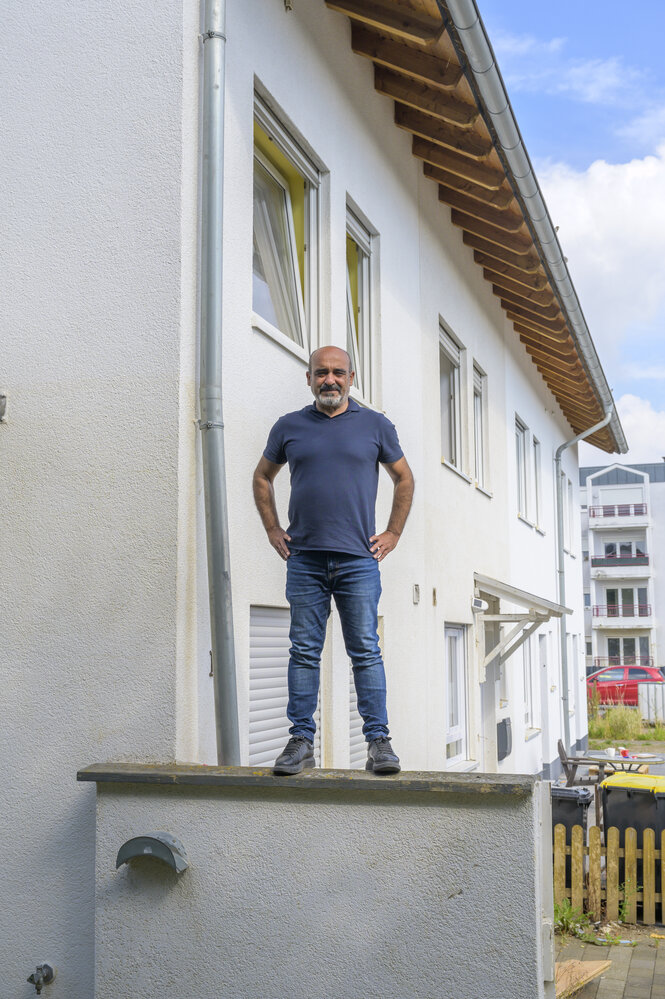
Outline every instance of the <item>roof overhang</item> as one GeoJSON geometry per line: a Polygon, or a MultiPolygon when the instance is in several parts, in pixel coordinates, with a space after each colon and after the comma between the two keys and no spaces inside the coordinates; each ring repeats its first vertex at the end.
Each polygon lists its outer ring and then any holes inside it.
{"type": "Polygon", "coordinates": [[[482,613],[477,615],[477,620],[482,623],[495,623],[501,625],[514,625],[485,656],[480,665],[480,682],[485,682],[485,668],[497,659],[500,663],[508,660],[530,636],[534,632],[553,617],[560,618],[565,614],[571,614],[572,610],[562,605],[487,576],[474,572],[475,595],[484,594],[502,599],[511,605],[520,608],[517,612],[482,613]]]}
{"type": "Polygon", "coordinates": [[[463,243],[473,250],[473,257],[575,434],[591,428],[611,411],[611,421],[587,440],[608,453],[627,451],[627,445],[614,403],[516,122],[474,0],[325,0],[327,6],[348,16],[351,22],[351,45],[355,53],[373,62],[375,90],[394,101],[394,123],[412,136],[412,154],[423,163],[424,175],[438,185],[438,200],[450,210],[451,222],[461,230],[463,243]]]}

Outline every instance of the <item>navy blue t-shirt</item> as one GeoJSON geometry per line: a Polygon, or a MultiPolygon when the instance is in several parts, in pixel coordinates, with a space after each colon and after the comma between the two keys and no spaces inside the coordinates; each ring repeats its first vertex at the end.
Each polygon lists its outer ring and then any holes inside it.
{"type": "Polygon", "coordinates": [[[264,458],[281,465],[288,461],[291,479],[288,534],[292,537],[289,546],[297,550],[327,550],[371,557],[369,538],[375,534],[375,507],[378,485],[379,463],[394,463],[403,456],[395,427],[385,416],[372,410],[366,409],[349,399],[347,411],[332,417],[318,411],[315,404],[281,417],[270,430],[264,458]]]}

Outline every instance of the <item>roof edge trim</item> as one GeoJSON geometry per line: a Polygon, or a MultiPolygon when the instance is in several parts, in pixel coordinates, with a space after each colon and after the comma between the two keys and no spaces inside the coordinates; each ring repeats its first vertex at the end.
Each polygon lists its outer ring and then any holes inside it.
{"type": "MultiPolygon", "coordinates": [[[[445,0],[449,15],[455,28],[478,93],[489,117],[502,154],[521,200],[542,259],[568,321],[590,379],[605,410],[612,412],[610,427],[619,453],[627,453],[628,446],[613,397],[599,359],[534,171],[524,143],[488,37],[481,19],[475,0],[445,0]]],[[[445,16],[442,0],[437,0],[437,4],[445,16]]]]}

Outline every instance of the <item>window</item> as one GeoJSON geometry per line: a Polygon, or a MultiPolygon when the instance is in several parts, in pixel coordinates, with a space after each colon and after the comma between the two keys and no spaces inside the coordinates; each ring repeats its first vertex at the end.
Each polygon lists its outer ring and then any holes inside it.
{"type": "Polygon", "coordinates": [[[447,702],[446,719],[446,760],[449,765],[467,759],[466,682],[466,671],[464,637],[464,627],[445,627],[445,667],[447,702]]]}
{"type": "Polygon", "coordinates": [[[590,592],[585,592],[584,595],[584,606],[586,607],[590,607],[591,605],[591,597],[590,592]]]}
{"type": "Polygon", "coordinates": [[[443,459],[460,470],[462,466],[462,440],[461,417],[462,412],[461,395],[461,381],[460,376],[462,351],[459,345],[445,329],[440,329],[440,392],[441,414],[441,451],[443,459]]]}
{"type": "Polygon", "coordinates": [[[292,346],[303,356],[308,356],[316,339],[313,323],[316,316],[319,172],[257,95],[255,102],[254,147],[253,272],[253,325],[281,342],[292,346]]]}
{"type": "Polygon", "coordinates": [[[592,642],[587,640],[586,645],[586,655],[588,656],[592,656],[592,642]]]}
{"type": "Polygon", "coordinates": [[[482,488],[486,488],[486,446],[485,442],[486,376],[475,363],[473,369],[473,416],[474,438],[474,474],[476,484],[482,488]]]}
{"type": "MultiPolygon", "coordinates": [[[[287,676],[290,642],[289,638],[290,616],[288,609],[271,607],[250,606],[249,738],[249,766],[271,765],[288,740],[290,724],[286,716],[288,696],[287,676]]],[[[320,766],[320,705],[314,717],[317,728],[315,738],[315,756],[320,766]]]]}
{"type": "Polygon", "coordinates": [[[353,212],[347,208],[346,260],[347,342],[347,350],[352,360],[352,365],[355,372],[355,386],[359,394],[369,402],[372,398],[372,351],[371,336],[372,322],[371,297],[372,277],[371,273],[372,251],[372,237],[353,212]]]}
{"type": "Polygon", "coordinates": [[[634,556],[645,556],[646,545],[641,541],[623,541],[619,542],[604,542],[604,558],[631,558],[634,556]]]}
{"type": "Polygon", "coordinates": [[[536,703],[539,695],[538,684],[539,675],[533,671],[532,658],[531,638],[529,637],[522,643],[523,665],[524,714],[526,730],[538,728],[538,722],[536,710],[536,703]]]}
{"type": "Polygon", "coordinates": [[[619,637],[607,639],[607,652],[610,665],[651,665],[650,656],[650,645],[648,636],[639,636],[637,637],[619,637]]]}
{"type": "Polygon", "coordinates": [[[568,541],[567,546],[570,552],[574,547],[573,543],[575,535],[575,515],[573,497],[573,484],[569,477],[567,480],[567,508],[568,522],[567,527],[568,541]]]}
{"type": "Polygon", "coordinates": [[[515,425],[516,457],[517,483],[518,513],[526,519],[528,514],[527,463],[527,428],[516,416],[515,425]]]}
{"type": "Polygon", "coordinates": [[[534,480],[534,506],[533,517],[534,521],[537,525],[541,525],[541,447],[540,443],[535,436],[532,439],[533,470],[534,480]]]}

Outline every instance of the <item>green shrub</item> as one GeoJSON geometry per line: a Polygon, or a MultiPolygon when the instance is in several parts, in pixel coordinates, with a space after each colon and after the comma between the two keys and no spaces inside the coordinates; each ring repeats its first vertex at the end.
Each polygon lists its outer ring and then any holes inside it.
{"type": "MultiPolygon", "coordinates": [[[[594,713],[589,710],[589,738],[614,742],[624,742],[639,739],[643,731],[642,720],[638,709],[621,704],[609,707],[601,716],[599,710],[594,713]]],[[[653,738],[657,738],[654,734],[653,738]]]]}

